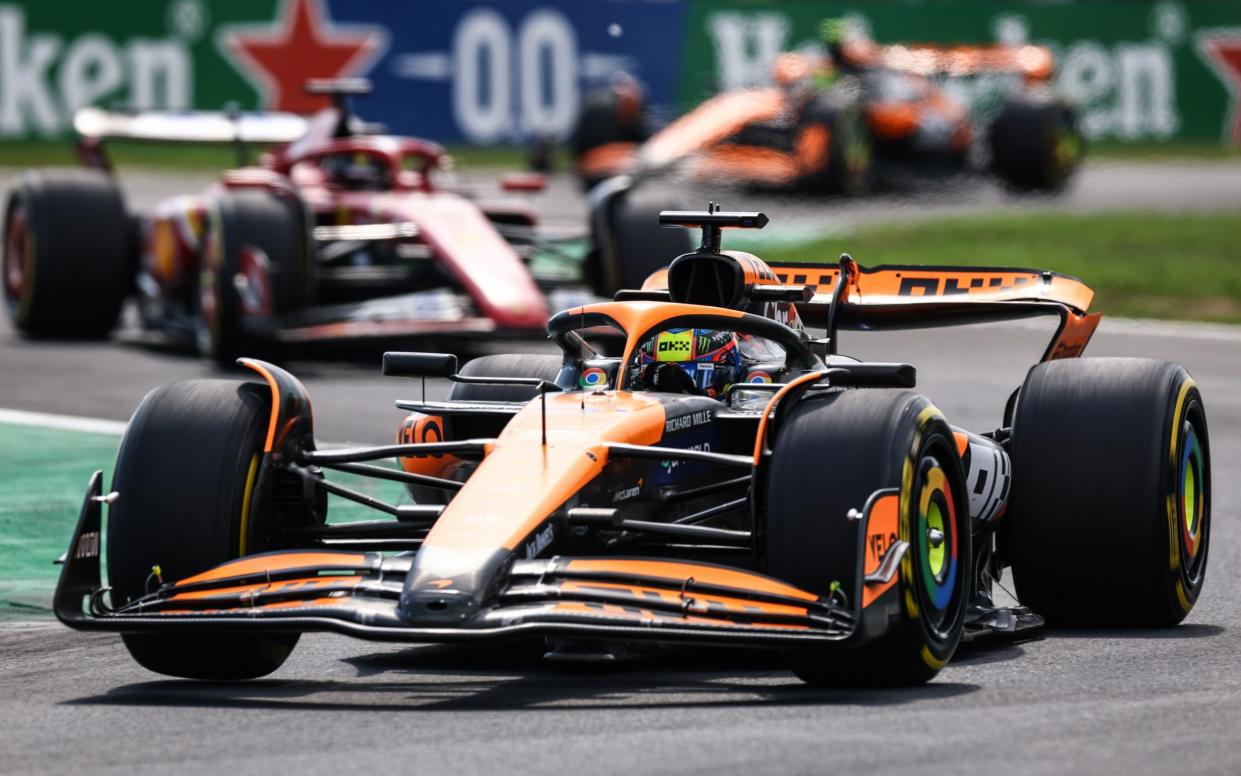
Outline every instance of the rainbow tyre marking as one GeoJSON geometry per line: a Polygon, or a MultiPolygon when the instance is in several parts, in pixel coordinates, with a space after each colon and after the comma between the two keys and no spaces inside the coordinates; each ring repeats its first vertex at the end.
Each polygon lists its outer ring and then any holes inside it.
{"type": "Polygon", "coordinates": [[[934,458],[925,457],[919,467],[920,483],[915,535],[918,546],[919,576],[924,589],[931,622],[936,629],[942,625],[948,613],[958,581],[959,551],[955,497],[945,472],[934,458]]]}
{"type": "Polygon", "coordinates": [[[607,371],[598,367],[590,367],[583,370],[579,378],[579,385],[584,389],[606,389],[608,384],[607,371]]]}
{"type": "Polygon", "coordinates": [[[1183,442],[1179,470],[1177,504],[1179,508],[1179,521],[1183,547],[1190,566],[1194,565],[1202,537],[1206,491],[1205,461],[1197,433],[1188,419],[1182,423],[1183,442]]]}

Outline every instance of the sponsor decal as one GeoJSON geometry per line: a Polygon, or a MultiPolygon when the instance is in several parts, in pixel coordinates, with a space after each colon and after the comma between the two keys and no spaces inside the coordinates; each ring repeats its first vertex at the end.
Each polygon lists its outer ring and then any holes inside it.
{"type": "Polygon", "coordinates": [[[881,561],[888,551],[891,546],[899,539],[896,533],[888,533],[879,532],[869,534],[867,538],[867,548],[873,562],[877,563],[881,561]]]}
{"type": "Polygon", "coordinates": [[[75,548],[73,557],[77,560],[91,558],[95,558],[99,556],[100,542],[100,535],[98,531],[84,532],[80,537],[75,548]]]}
{"type": "Polygon", "coordinates": [[[1223,137],[1234,145],[1241,146],[1241,27],[1204,30],[1197,35],[1197,48],[1199,55],[1228,90],[1231,102],[1223,125],[1223,137]]]}
{"type": "Polygon", "coordinates": [[[753,383],[768,384],[774,382],[770,374],[764,371],[755,371],[748,374],[745,380],[748,383],[753,383]]]}
{"type": "Polygon", "coordinates": [[[704,425],[708,423],[712,420],[712,412],[709,410],[703,410],[676,417],[667,419],[665,423],[665,434],[676,432],[704,425]]]}
{"type": "Polygon", "coordinates": [[[532,538],[526,544],[524,550],[524,559],[532,559],[536,557],[551,544],[554,537],[554,528],[553,524],[549,522],[543,528],[536,532],[532,538]]]}
{"type": "Polygon", "coordinates": [[[307,94],[303,86],[311,78],[340,78],[365,75],[387,48],[389,35],[384,27],[376,25],[337,25],[331,21],[322,0],[284,0],[272,24],[226,26],[219,31],[217,39],[219,49],[253,84],[262,96],[263,107],[274,110],[309,113],[328,104],[327,96],[307,94]]]}
{"type": "MultiPolygon", "coordinates": [[[[662,460],[659,465],[668,473],[670,473],[681,464],[686,462],[679,460],[662,460]]],[[[711,452],[711,445],[707,442],[703,442],[688,446],[684,449],[692,451],[711,452]]]]}
{"type": "Polygon", "coordinates": [[[627,500],[638,496],[641,490],[640,485],[636,485],[617,491],[614,495],[612,501],[616,503],[627,500]]]}
{"type": "Polygon", "coordinates": [[[606,389],[608,386],[608,376],[606,370],[598,367],[590,367],[583,370],[579,379],[579,385],[584,389],[606,389]]]}

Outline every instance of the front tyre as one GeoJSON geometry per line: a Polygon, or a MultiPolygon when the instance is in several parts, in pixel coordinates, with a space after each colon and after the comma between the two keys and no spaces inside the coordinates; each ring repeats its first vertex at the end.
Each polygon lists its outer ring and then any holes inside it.
{"type": "Polygon", "coordinates": [[[1013,483],[1003,551],[1011,562],[1018,598],[1056,625],[1097,626],[1172,626],[1184,619],[1199,596],[1205,577],[1211,525],[1209,438],[1204,406],[1198,387],[1181,365],[1133,357],[1055,360],[1032,368],[1018,395],[1012,430],[1013,483]]]}
{"type": "MultiPolygon", "coordinates": [[[[107,566],[113,605],[120,606],[153,590],[152,567],[159,566],[165,581],[183,579],[264,547],[257,546],[266,532],[252,504],[269,414],[267,391],[256,384],[229,380],[195,380],[164,385],[147,395],[132,418],[119,450],[112,487],[120,496],[109,510],[106,533],[107,566]]],[[[151,634],[123,634],[124,643],[138,664],[158,673],[186,678],[228,680],[255,678],[273,672],[285,661],[298,639],[298,634],[151,634]]]]}
{"type": "Polygon", "coordinates": [[[858,524],[846,517],[851,509],[860,509],[875,491],[895,488],[899,493],[899,539],[910,544],[899,570],[897,621],[876,641],[847,652],[828,650],[789,650],[785,656],[793,671],[807,683],[823,686],[911,686],[928,682],[953,657],[963,632],[970,576],[971,538],[963,473],[952,435],[942,415],[926,398],[908,391],[856,389],[832,396],[810,397],[793,409],[776,434],[766,503],[767,571],[808,591],[826,594],[832,582],[839,582],[846,591],[863,572],[858,566],[858,524]]]}

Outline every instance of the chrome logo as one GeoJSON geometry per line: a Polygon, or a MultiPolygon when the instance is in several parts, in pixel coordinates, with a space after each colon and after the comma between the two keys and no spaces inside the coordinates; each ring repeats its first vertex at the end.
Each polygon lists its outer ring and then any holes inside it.
{"type": "Polygon", "coordinates": [[[608,381],[607,373],[604,369],[597,367],[591,367],[583,370],[579,379],[579,385],[584,389],[606,389],[608,381]]]}

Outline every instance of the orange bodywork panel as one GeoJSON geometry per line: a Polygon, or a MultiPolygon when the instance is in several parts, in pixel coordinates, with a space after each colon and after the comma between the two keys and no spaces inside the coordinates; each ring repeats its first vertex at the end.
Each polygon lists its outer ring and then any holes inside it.
{"type": "MultiPolygon", "coordinates": [[[[878,571],[886,552],[899,539],[899,497],[895,492],[877,498],[868,513],[866,528],[864,564],[864,573],[868,575],[878,571]]],[[[899,573],[885,583],[863,583],[862,608],[869,606],[898,582],[899,573]]]]}
{"type": "Polygon", "coordinates": [[[441,548],[457,552],[490,551],[501,547],[513,550],[552,512],[599,474],[608,461],[608,442],[648,445],[658,442],[664,431],[665,413],[662,404],[625,391],[583,395],[551,394],[546,399],[547,445],[541,443],[543,423],[541,402],[533,401],[511,419],[470,478],[470,487],[459,492],[445,509],[424,541],[423,548],[441,548]]]}
{"type": "Polygon", "coordinates": [[[792,183],[800,176],[798,156],[775,149],[751,145],[717,145],[706,149],[688,161],[684,169],[689,176],[715,179],[730,178],[772,185],[792,183]]]}
{"type": "Polygon", "coordinates": [[[324,551],[285,552],[251,556],[229,562],[197,575],[177,581],[182,585],[235,577],[305,568],[319,571],[350,570],[370,567],[371,563],[364,553],[324,551]]]}
{"type": "Polygon", "coordinates": [[[1077,357],[1081,355],[1097,327],[1102,317],[1100,313],[1077,314],[1071,312],[1065,320],[1063,325],[1047,351],[1046,360],[1077,357]]]}
{"type": "Polygon", "coordinates": [[[577,173],[584,177],[603,177],[627,173],[634,165],[639,144],[628,142],[615,142],[606,144],[589,149],[583,153],[577,163],[577,173]]]}
{"type": "MultiPolygon", "coordinates": [[[[410,413],[403,422],[397,434],[397,444],[420,444],[445,442],[444,421],[441,416],[418,413],[410,413]]],[[[452,455],[438,454],[420,456],[398,457],[398,462],[405,472],[427,476],[443,477],[462,463],[461,459],[452,455]]]]}
{"type": "Polygon", "coordinates": [[[741,570],[689,562],[650,560],[600,559],[576,559],[569,561],[566,567],[568,571],[624,575],[629,574],[668,580],[672,584],[681,584],[684,580],[692,578],[696,583],[736,589],[740,592],[754,591],[790,597],[811,602],[819,599],[813,594],[771,578],[741,570]]]}
{"type": "Polygon", "coordinates": [[[749,124],[773,120],[779,116],[786,106],[785,94],[782,89],[772,88],[722,93],[708,100],[658,133],[645,144],[641,153],[643,163],[654,166],[666,165],[719,143],[749,124]]]}

